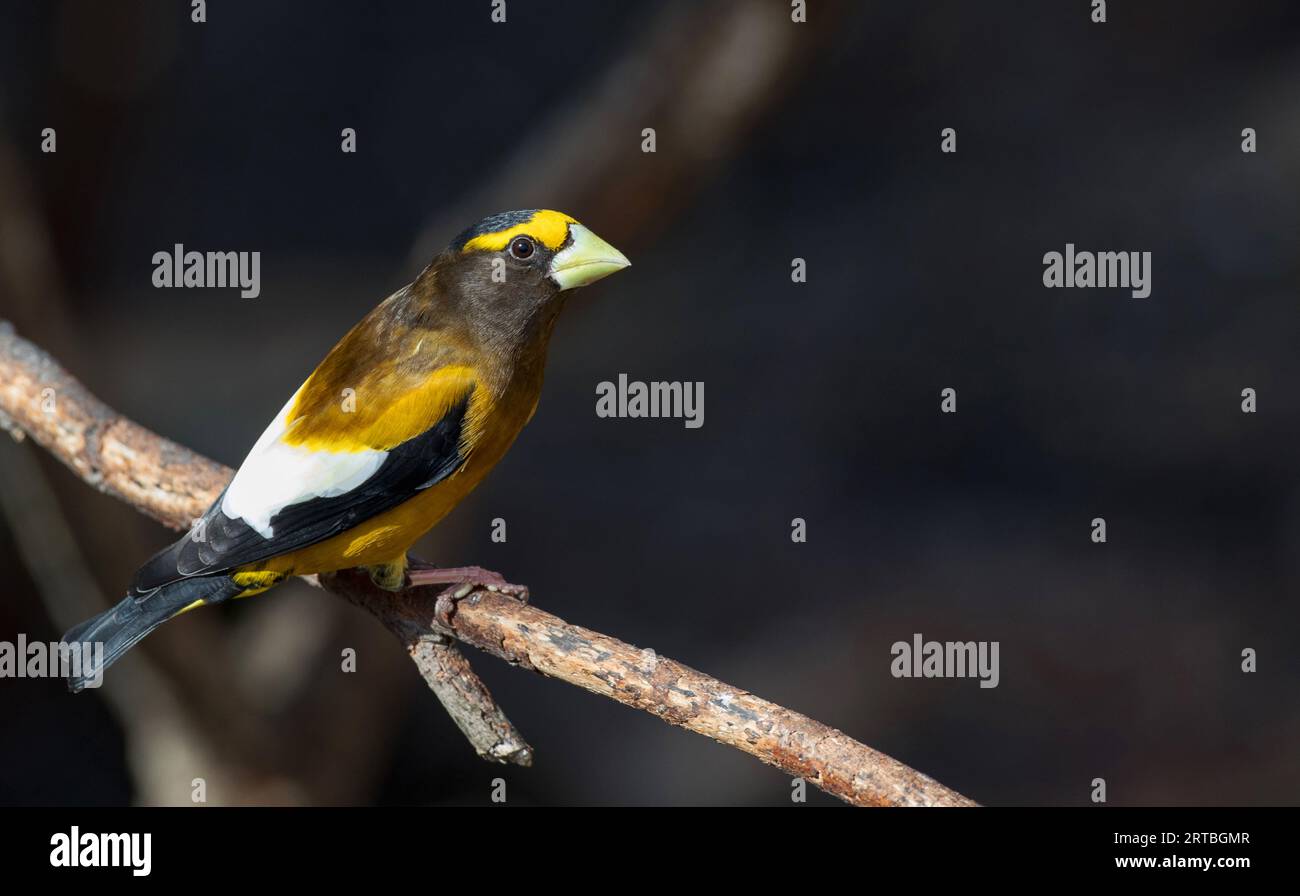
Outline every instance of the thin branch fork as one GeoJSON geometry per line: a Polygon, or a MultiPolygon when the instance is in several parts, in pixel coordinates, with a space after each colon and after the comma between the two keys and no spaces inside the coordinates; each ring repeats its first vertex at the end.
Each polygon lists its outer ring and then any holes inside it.
{"type": "MultiPolygon", "coordinates": [[[[975,803],[930,778],[824,724],[729,685],[668,658],[570,623],[511,597],[490,590],[418,586],[394,594],[377,589],[361,571],[347,570],[307,579],[374,614],[405,646],[424,678],[480,755],[493,761],[529,765],[533,755],[451,639],[475,647],[518,666],[570,683],[732,746],[855,805],[900,806],[971,806],[975,803]]],[[[214,500],[233,471],[125,419],[103,404],[42,350],[17,336],[8,324],[0,320],[0,426],[19,438],[26,433],[95,488],[121,499],[166,525],[184,529],[214,500]]]]}

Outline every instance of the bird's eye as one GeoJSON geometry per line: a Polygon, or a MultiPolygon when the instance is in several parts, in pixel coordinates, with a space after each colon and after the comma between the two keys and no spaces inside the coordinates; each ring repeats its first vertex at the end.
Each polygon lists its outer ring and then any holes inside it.
{"type": "Polygon", "coordinates": [[[510,245],[509,251],[512,256],[521,260],[525,260],[531,257],[535,250],[535,245],[532,239],[525,236],[521,236],[514,239],[510,245]]]}

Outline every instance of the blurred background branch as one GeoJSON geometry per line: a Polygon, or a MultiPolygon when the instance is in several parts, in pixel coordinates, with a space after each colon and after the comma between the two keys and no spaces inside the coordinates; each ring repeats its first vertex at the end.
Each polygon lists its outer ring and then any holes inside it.
{"type": "Polygon", "coordinates": [[[600,220],[613,244],[627,246],[650,240],[680,214],[710,177],[733,156],[751,130],[795,88],[843,18],[842,0],[823,0],[807,25],[791,28],[788,12],[765,0],[725,0],[721,2],[671,0],[639,27],[637,38],[592,85],[574,85],[573,96],[530,135],[513,146],[498,175],[454,203],[442,208],[426,223],[413,247],[409,263],[418,270],[446,244],[448,237],[489,209],[551,206],[559,201],[591,220],[600,220]],[[628,153],[646,127],[654,127],[657,139],[675,146],[673,153],[628,153]]]}

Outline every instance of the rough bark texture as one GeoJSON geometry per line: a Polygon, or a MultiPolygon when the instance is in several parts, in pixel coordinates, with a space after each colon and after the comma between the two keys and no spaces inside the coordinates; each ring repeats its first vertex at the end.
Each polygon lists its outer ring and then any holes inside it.
{"type": "MultiPolygon", "coordinates": [[[[826,725],[745,692],[665,657],[570,623],[515,599],[483,589],[414,587],[395,595],[375,588],[364,573],[351,570],[319,577],[318,584],[374,614],[401,640],[426,680],[482,757],[528,765],[533,755],[448,636],[517,665],[598,693],[743,751],[857,806],[969,806],[975,803],[922,774],[826,725]]],[[[121,498],[168,525],[181,529],[202,512],[229,479],[232,471],[122,418],[88,392],[44,352],[17,336],[9,325],[0,320],[0,425],[16,434],[27,433],[96,488],[121,498]]]]}
{"type": "Polygon", "coordinates": [[[746,752],[855,805],[894,806],[955,806],[975,804],[922,774],[824,724],[729,685],[671,659],[566,621],[509,597],[482,589],[462,591],[433,587],[410,587],[395,600],[375,587],[361,571],[349,570],[323,577],[327,588],[378,614],[391,629],[441,630],[519,667],[573,684],[746,752]]]}
{"type": "Polygon", "coordinates": [[[0,425],[26,433],[95,488],[125,501],[156,520],[174,528],[185,528],[209,506],[232,476],[233,471],[119,416],[85,389],[44,352],[17,336],[7,322],[0,321],[0,425]]]}

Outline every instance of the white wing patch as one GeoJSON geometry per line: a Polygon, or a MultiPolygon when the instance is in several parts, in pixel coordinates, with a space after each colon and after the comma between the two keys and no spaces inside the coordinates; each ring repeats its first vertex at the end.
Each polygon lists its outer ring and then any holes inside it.
{"type": "Polygon", "coordinates": [[[280,441],[286,430],[286,418],[297,397],[296,392],[257,441],[235,475],[222,500],[221,511],[230,519],[241,519],[266,539],[272,539],[274,532],[270,520],[285,507],[320,497],[334,497],[351,491],[371,477],[389,454],[385,451],[329,452],[288,445],[280,441]]]}

